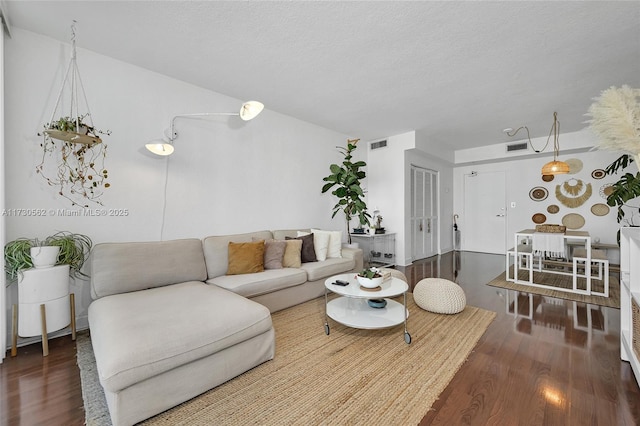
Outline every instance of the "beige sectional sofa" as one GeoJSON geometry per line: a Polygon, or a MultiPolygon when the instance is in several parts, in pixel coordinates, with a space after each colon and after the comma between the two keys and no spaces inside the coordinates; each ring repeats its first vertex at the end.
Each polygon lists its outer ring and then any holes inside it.
{"type": "Polygon", "coordinates": [[[321,296],[324,291],[324,280],[331,275],[360,270],[363,264],[362,251],[357,249],[342,249],[342,257],[301,264],[300,268],[272,269],[249,274],[226,275],[228,258],[227,253],[229,242],[236,243],[275,238],[296,237],[297,230],[253,232],[252,233],[158,242],[104,243],[94,246],[91,258],[91,289],[93,301],[89,308],[89,324],[99,378],[104,390],[113,425],[130,425],[150,417],[202,393],[272,358],[275,353],[275,338],[270,313],[321,296]]]}

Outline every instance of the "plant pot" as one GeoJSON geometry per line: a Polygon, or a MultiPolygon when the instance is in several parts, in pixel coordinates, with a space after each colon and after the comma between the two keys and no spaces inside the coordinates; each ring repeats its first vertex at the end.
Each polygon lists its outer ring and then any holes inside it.
{"type": "Polygon", "coordinates": [[[33,247],[30,249],[30,253],[34,267],[39,269],[40,268],[48,268],[53,266],[56,264],[60,248],[59,246],[42,246],[38,247],[33,247]]]}
{"type": "Polygon", "coordinates": [[[375,288],[379,286],[383,281],[383,277],[369,278],[364,277],[359,275],[357,275],[357,280],[359,284],[363,287],[368,288],[375,288]]]}

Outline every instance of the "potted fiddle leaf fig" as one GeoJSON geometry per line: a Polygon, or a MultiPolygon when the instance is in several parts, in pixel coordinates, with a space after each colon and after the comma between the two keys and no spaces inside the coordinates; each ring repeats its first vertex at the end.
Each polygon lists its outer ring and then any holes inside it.
{"type": "Polygon", "coordinates": [[[360,139],[349,139],[346,147],[337,147],[338,151],[343,154],[343,160],[341,165],[335,164],[330,164],[330,170],[331,174],[322,179],[326,182],[322,188],[322,193],[325,193],[333,188],[332,194],[339,200],[333,207],[332,219],[340,210],[344,213],[346,222],[348,241],[351,245],[351,235],[349,231],[350,222],[352,218],[357,217],[361,225],[369,225],[369,220],[371,217],[367,211],[367,207],[364,198],[364,192],[361,187],[361,180],[366,177],[366,172],[361,169],[367,165],[364,161],[359,161],[353,162],[353,152],[357,147],[357,143],[360,139]]]}

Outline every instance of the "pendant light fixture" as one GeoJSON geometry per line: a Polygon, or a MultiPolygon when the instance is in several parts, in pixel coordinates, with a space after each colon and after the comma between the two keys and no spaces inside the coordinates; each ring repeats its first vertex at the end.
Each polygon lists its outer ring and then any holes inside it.
{"type": "Polygon", "coordinates": [[[554,157],[553,161],[546,163],[542,168],[541,173],[544,177],[544,175],[550,175],[565,174],[569,173],[570,169],[569,165],[565,162],[556,160],[559,152],[559,122],[557,119],[557,112],[554,112],[554,119],[552,127],[550,133],[549,137],[551,137],[551,133],[553,133],[554,139],[554,157]]]}
{"type": "Polygon", "coordinates": [[[202,113],[182,114],[174,116],[171,121],[169,141],[163,140],[158,140],[145,144],[146,149],[155,154],[161,156],[166,156],[171,155],[174,151],[173,141],[177,138],[178,134],[175,130],[175,121],[179,118],[202,118],[210,116],[238,116],[244,121],[248,121],[253,119],[262,112],[264,106],[261,102],[255,101],[248,101],[243,103],[238,113],[202,113]]]}

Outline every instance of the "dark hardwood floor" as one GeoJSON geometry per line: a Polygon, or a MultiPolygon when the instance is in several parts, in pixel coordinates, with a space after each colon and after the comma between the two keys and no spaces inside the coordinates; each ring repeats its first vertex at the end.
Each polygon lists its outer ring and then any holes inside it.
{"type": "MultiPolygon", "coordinates": [[[[620,361],[619,331],[620,327],[619,310],[489,287],[484,285],[504,270],[504,256],[462,252],[426,259],[400,269],[407,275],[412,286],[425,277],[440,277],[456,281],[464,288],[468,304],[495,311],[497,316],[468,359],[420,423],[426,425],[640,425],[640,391],[628,363],[620,361]]],[[[50,341],[50,355],[43,359],[40,344],[20,348],[17,358],[8,357],[0,367],[0,425],[80,425],[85,424],[79,374],[75,357],[75,343],[67,336],[50,341]]]]}

